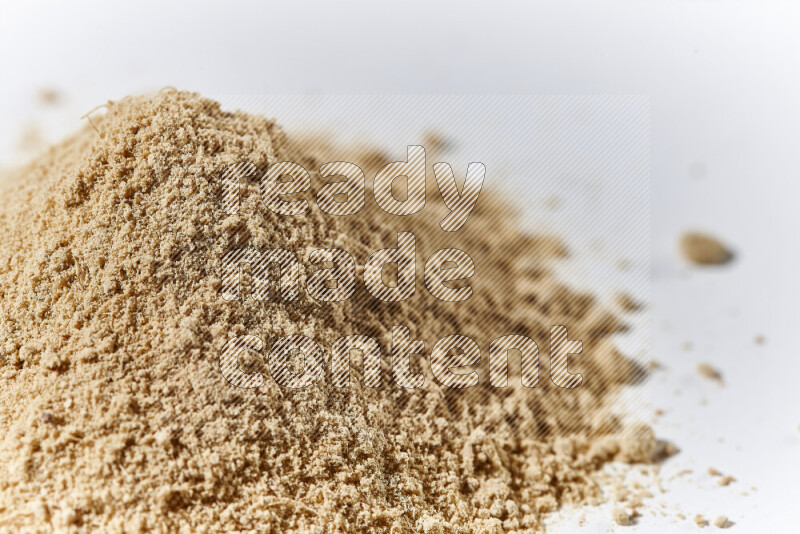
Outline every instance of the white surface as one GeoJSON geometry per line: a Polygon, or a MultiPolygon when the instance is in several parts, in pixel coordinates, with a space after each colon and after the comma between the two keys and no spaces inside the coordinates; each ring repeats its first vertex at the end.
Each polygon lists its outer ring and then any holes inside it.
{"type": "MultiPolygon", "coordinates": [[[[659,435],[677,443],[683,452],[664,466],[664,479],[688,467],[695,473],[664,484],[670,491],[654,501],[668,501],[687,516],[727,514],[736,524],[732,532],[789,532],[796,523],[794,507],[800,502],[800,421],[796,332],[800,287],[796,279],[800,121],[800,40],[798,7],[793,3],[720,1],[487,3],[282,2],[249,7],[244,4],[198,1],[181,5],[140,1],[113,6],[107,2],[46,4],[19,2],[5,5],[0,20],[0,118],[0,164],[11,164],[20,130],[35,120],[51,141],[73,129],[79,116],[104,100],[171,85],[207,93],[581,93],[647,94],[651,97],[652,241],[652,356],[668,368],[651,381],[653,405],[667,412],[656,424],[659,435]],[[735,264],[721,269],[689,269],[675,255],[676,237],[690,226],[710,230],[730,242],[738,254],[735,264]],[[64,91],[65,106],[51,109],[37,106],[34,95],[43,86],[64,91]],[[727,384],[722,388],[695,375],[697,362],[707,361],[722,369],[727,384]],[[704,472],[711,465],[738,478],[730,487],[718,488],[704,472]],[[767,337],[764,347],[753,344],[756,333],[767,337]],[[690,352],[680,349],[686,341],[695,346],[690,352]]],[[[631,532],[686,532],[697,529],[691,522],[646,513],[631,532]]],[[[589,532],[614,531],[604,510],[590,515],[584,528],[589,532]]],[[[562,530],[571,531],[580,518],[567,514],[562,530]]]]}

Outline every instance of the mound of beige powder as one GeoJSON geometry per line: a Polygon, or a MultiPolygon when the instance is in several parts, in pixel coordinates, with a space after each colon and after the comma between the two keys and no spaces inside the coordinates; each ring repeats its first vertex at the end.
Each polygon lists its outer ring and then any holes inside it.
{"type": "MultiPolygon", "coordinates": [[[[611,411],[616,391],[642,377],[642,369],[615,349],[610,337],[624,328],[622,322],[591,295],[576,292],[558,280],[551,265],[567,252],[555,241],[523,234],[505,202],[485,191],[464,230],[446,235],[437,224],[447,210],[432,194],[424,211],[400,222],[372,204],[356,216],[332,218],[313,204],[304,216],[277,216],[258,203],[258,181],[244,185],[240,212],[227,216],[219,205],[219,178],[226,166],[246,160],[261,168],[277,161],[296,161],[312,172],[312,190],[324,182],[314,173],[324,161],[354,161],[371,177],[390,158],[369,148],[341,150],[321,140],[292,142],[272,120],[222,109],[217,103],[188,92],[166,91],[107,104],[104,116],[3,181],[0,197],[0,456],[0,531],[161,532],[541,532],[547,514],[566,504],[593,504],[604,500],[600,472],[609,461],[650,462],[657,446],[648,428],[624,429],[611,411]],[[491,388],[485,354],[479,369],[481,384],[464,392],[439,386],[423,358],[414,363],[426,376],[422,390],[407,391],[391,384],[387,368],[381,389],[360,386],[356,361],[350,388],[334,388],[326,378],[303,390],[282,389],[269,378],[260,389],[241,389],[228,384],[219,369],[219,352],[228,339],[245,334],[259,335],[268,345],[284,334],[305,334],[327,349],[335,338],[354,333],[374,336],[388,355],[392,325],[406,325],[429,351],[437,339],[456,332],[473,338],[484,349],[497,335],[524,334],[540,343],[543,375],[538,389],[523,388],[513,360],[508,388],[491,388]],[[353,298],[345,302],[222,300],[220,258],[231,247],[287,248],[303,259],[311,248],[339,247],[349,251],[362,266],[372,251],[396,245],[397,229],[415,231],[419,258],[447,245],[468,251],[476,263],[473,297],[464,303],[442,303],[423,290],[401,303],[377,302],[360,283],[353,298]],[[569,363],[585,380],[575,391],[555,387],[548,379],[547,341],[551,324],[568,325],[570,338],[583,340],[583,352],[569,363]]],[[[240,365],[269,376],[262,357],[253,354],[240,365]]]]}

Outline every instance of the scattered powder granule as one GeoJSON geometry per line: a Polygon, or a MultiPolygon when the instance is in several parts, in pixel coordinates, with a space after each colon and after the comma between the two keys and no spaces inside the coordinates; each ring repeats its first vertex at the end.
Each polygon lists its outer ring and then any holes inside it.
{"type": "Polygon", "coordinates": [[[616,295],[616,302],[619,307],[624,311],[629,312],[633,312],[638,311],[642,309],[642,305],[631,297],[628,293],[620,293],[616,295]]]}
{"type": "Polygon", "coordinates": [[[629,259],[623,259],[616,260],[615,265],[618,271],[623,271],[621,272],[627,271],[631,269],[632,263],[629,259]]]}
{"type": "Polygon", "coordinates": [[[681,237],[680,246],[682,252],[685,258],[693,263],[701,265],[719,265],[727,263],[733,259],[733,253],[717,239],[707,234],[696,232],[687,232],[681,237]]]}
{"type": "Polygon", "coordinates": [[[47,144],[39,125],[35,123],[29,123],[22,129],[17,142],[17,148],[24,153],[34,153],[42,150],[47,144]]]}
{"type": "Polygon", "coordinates": [[[713,524],[715,527],[723,529],[728,528],[733,525],[732,524],[728,519],[726,516],[719,516],[714,520],[713,524]]]}
{"type": "Polygon", "coordinates": [[[665,459],[674,456],[680,452],[680,450],[677,445],[672,442],[662,442],[660,445],[660,449],[657,456],[660,458],[665,459]]]}
{"type": "Polygon", "coordinates": [[[54,106],[61,102],[62,98],[61,92],[59,90],[52,87],[43,87],[38,91],[37,95],[37,99],[41,104],[54,106]]]}
{"type": "Polygon", "coordinates": [[[708,526],[708,521],[700,514],[696,514],[693,519],[695,523],[698,527],[704,528],[704,527],[708,526]]]}
{"type": "MultiPolygon", "coordinates": [[[[317,171],[325,161],[352,161],[371,176],[392,159],[371,148],[336,148],[325,139],[291,140],[274,121],[241,112],[224,112],[217,103],[188,92],[167,91],[106,104],[106,114],[0,183],[0,289],[0,375],[0,530],[101,532],[158,531],[363,532],[447,532],[542,531],[544,516],[564,505],[588,505],[603,502],[604,465],[614,461],[650,463],[657,453],[654,433],[639,428],[635,440],[612,410],[619,390],[641,380],[646,370],[616,349],[612,339],[625,325],[594,296],[572,290],[548,267],[566,251],[552,239],[525,234],[503,200],[484,190],[464,230],[446,235],[438,225],[448,208],[433,194],[422,212],[403,219],[400,229],[414,232],[421,258],[447,246],[468,251],[476,266],[471,299],[453,306],[419,289],[408,302],[377,303],[360,284],[351,300],[320,304],[304,292],[294,301],[223,300],[220,295],[220,258],[233,247],[284,248],[298,253],[317,248],[343,248],[362,266],[373,251],[397,245],[398,220],[371,204],[357,216],[335,217],[321,211],[315,201],[300,216],[278,216],[260,203],[258,182],[242,181],[240,211],[229,215],[220,208],[220,176],[228,166],[248,160],[259,169],[281,160],[300,163],[312,174],[310,200],[323,182],[317,171]],[[264,354],[254,353],[238,362],[243,367],[262,370],[266,379],[260,388],[242,390],[227,383],[219,370],[220,351],[229,338],[256,334],[268,345],[282,335],[306,334],[327,350],[340,335],[365,334],[379,340],[386,355],[393,325],[406,325],[429,351],[435,341],[453,332],[472,337],[482,349],[498,336],[514,332],[545,344],[551,323],[568,325],[570,337],[584,342],[574,366],[588,378],[577,391],[559,389],[543,378],[536,392],[522,386],[517,366],[512,365],[507,388],[495,389],[486,380],[464,392],[441,387],[420,359],[425,384],[412,393],[392,383],[386,357],[382,387],[362,387],[355,364],[350,387],[336,388],[325,378],[302,390],[281,389],[268,375],[264,354]]],[[[481,378],[490,376],[486,356],[477,369],[481,378]]],[[[543,373],[550,369],[546,351],[541,351],[543,373]]]]}
{"type": "Polygon", "coordinates": [[[720,486],[727,486],[736,481],[735,477],[729,475],[725,475],[715,468],[711,467],[708,470],[708,474],[712,476],[720,477],[717,483],[720,486]]]}
{"type": "Polygon", "coordinates": [[[625,509],[621,508],[615,508],[612,513],[612,516],[616,524],[623,526],[628,526],[632,524],[631,516],[625,509]]]}
{"type": "Polygon", "coordinates": [[[705,362],[698,364],[697,369],[698,374],[703,377],[717,382],[721,385],[725,384],[724,383],[723,377],[720,372],[709,364],[705,362]]]}
{"type": "Polygon", "coordinates": [[[755,344],[759,345],[763,345],[766,343],[766,339],[764,335],[758,335],[754,336],[754,340],[755,344]]]}
{"type": "Polygon", "coordinates": [[[729,475],[725,475],[720,478],[717,483],[720,486],[727,486],[736,481],[735,477],[729,475]]]}
{"type": "Polygon", "coordinates": [[[690,475],[694,472],[690,469],[684,469],[680,471],[679,471],[673,475],[670,479],[671,480],[675,480],[675,479],[689,475],[690,475]]]}

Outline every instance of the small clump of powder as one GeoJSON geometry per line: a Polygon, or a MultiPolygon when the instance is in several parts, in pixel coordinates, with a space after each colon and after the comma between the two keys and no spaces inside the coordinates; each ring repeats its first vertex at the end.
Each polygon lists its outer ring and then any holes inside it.
{"type": "MultiPolygon", "coordinates": [[[[485,191],[469,220],[469,230],[445,236],[438,224],[448,208],[432,198],[422,214],[402,223],[416,235],[423,258],[446,245],[469,250],[478,270],[472,299],[453,307],[422,291],[405,303],[376,303],[361,285],[351,300],[323,305],[304,295],[292,302],[225,301],[219,297],[221,256],[232,247],[283,248],[299,252],[315,248],[345,248],[363,265],[371,252],[396,245],[396,220],[373,205],[357,217],[334,217],[312,204],[302,216],[278,216],[261,205],[257,183],[242,183],[240,211],[232,215],[219,210],[219,177],[227,167],[247,160],[260,169],[279,161],[295,161],[312,170],[327,161],[358,161],[372,174],[391,159],[371,148],[338,150],[324,139],[290,140],[273,120],[240,112],[229,112],[199,95],[171,90],[109,103],[104,116],[3,181],[0,197],[0,292],[5,300],[0,313],[2,395],[0,399],[0,527],[17,530],[65,529],[78,532],[219,531],[308,532],[323,528],[330,532],[534,532],[544,530],[544,516],[565,504],[593,505],[602,501],[601,474],[607,462],[649,463],[657,453],[655,435],[647,428],[630,434],[611,410],[618,390],[642,379],[645,369],[618,351],[612,339],[625,325],[595,297],[561,283],[550,265],[566,251],[556,240],[524,234],[506,203],[485,191]],[[268,380],[260,389],[240,389],[227,384],[219,369],[219,351],[233,337],[251,333],[269,341],[291,334],[307,335],[326,347],[343,334],[365,334],[380,340],[385,353],[396,324],[408,326],[427,346],[452,332],[472,337],[482,348],[498,335],[515,333],[546,341],[551,323],[569,325],[571,338],[584,342],[578,367],[590,379],[575,392],[544,382],[533,394],[511,368],[508,388],[494,389],[487,382],[463,393],[439,385],[423,364],[424,386],[411,393],[385,380],[382,388],[336,387],[324,379],[303,390],[287,390],[268,380]]],[[[239,364],[251,369],[265,368],[261,356],[251,356],[239,364]]],[[[481,378],[490,374],[485,357],[478,370],[481,378]]]]}
{"type": "Polygon", "coordinates": [[[720,371],[719,371],[711,365],[704,362],[697,365],[697,373],[704,378],[714,381],[721,385],[725,384],[724,383],[723,377],[720,371]]]}
{"type": "Polygon", "coordinates": [[[723,529],[729,528],[732,524],[726,516],[719,516],[714,520],[713,525],[718,528],[723,529]]]}
{"type": "Polygon", "coordinates": [[[729,475],[725,475],[721,477],[720,477],[717,483],[720,486],[728,486],[734,482],[736,481],[735,477],[729,475]]]}
{"type": "Polygon", "coordinates": [[[700,265],[721,265],[730,262],[733,258],[733,253],[727,247],[714,237],[704,233],[696,232],[685,232],[681,238],[680,242],[680,246],[683,256],[692,263],[700,265]]]}

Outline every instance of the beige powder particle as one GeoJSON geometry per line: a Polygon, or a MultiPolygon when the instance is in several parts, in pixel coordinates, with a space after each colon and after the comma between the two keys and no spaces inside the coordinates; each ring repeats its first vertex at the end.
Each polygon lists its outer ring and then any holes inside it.
{"type": "Polygon", "coordinates": [[[711,467],[708,470],[709,475],[719,477],[717,484],[720,486],[727,486],[736,481],[735,477],[728,475],[722,475],[724,474],[715,468],[711,467]]]}
{"type": "Polygon", "coordinates": [[[719,516],[714,520],[713,524],[718,528],[719,528],[723,529],[728,528],[732,525],[726,516],[719,516]]]}
{"type": "Polygon", "coordinates": [[[616,524],[623,526],[627,526],[631,524],[631,518],[629,514],[625,509],[619,508],[615,508],[612,513],[613,518],[616,524]]]}
{"type": "Polygon", "coordinates": [[[727,263],[733,259],[733,253],[724,245],[714,237],[707,234],[696,232],[687,232],[681,237],[680,244],[681,251],[686,259],[693,263],[700,265],[719,265],[727,263]]]}
{"type": "Polygon", "coordinates": [[[618,293],[615,299],[618,306],[624,311],[629,312],[633,312],[638,311],[642,309],[642,304],[633,299],[633,297],[626,293],[618,293]]]}
{"type": "Polygon", "coordinates": [[[722,385],[724,382],[721,372],[706,362],[698,364],[697,369],[698,374],[703,377],[710,380],[715,381],[722,385]]]}

